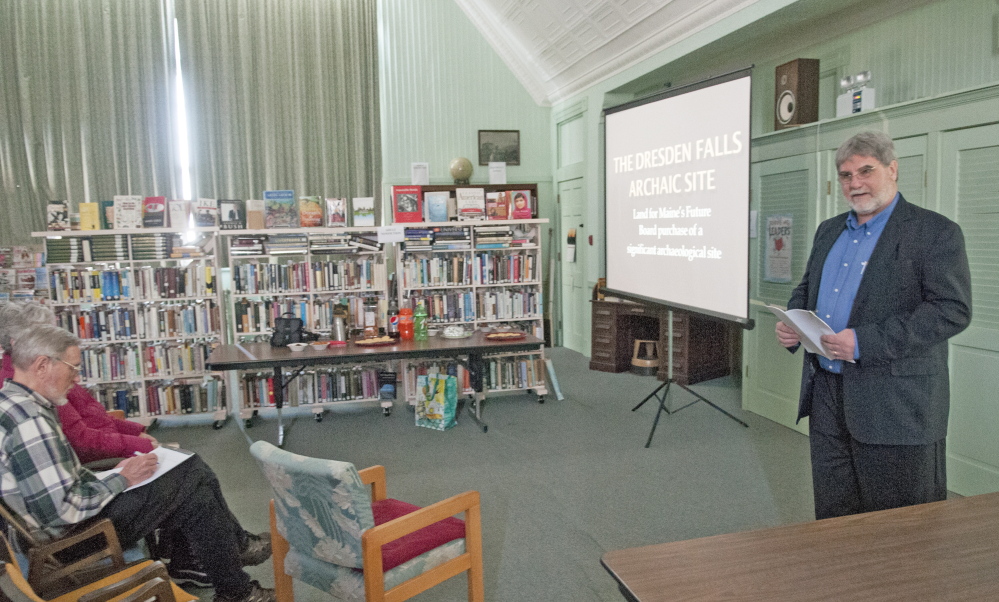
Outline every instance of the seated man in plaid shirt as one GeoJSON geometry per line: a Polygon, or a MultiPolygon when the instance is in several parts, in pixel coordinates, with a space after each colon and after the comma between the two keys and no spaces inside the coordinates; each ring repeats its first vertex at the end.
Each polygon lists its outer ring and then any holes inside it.
{"type": "Polygon", "coordinates": [[[121,472],[100,478],[83,467],[60,429],[55,408],[66,402],[66,393],[79,379],[81,356],[78,338],[57,326],[43,325],[19,335],[13,346],[14,377],[6,381],[0,391],[0,493],[9,506],[37,530],[53,536],[63,535],[77,524],[94,517],[109,518],[124,545],[131,545],[157,528],[181,532],[216,587],[214,602],[269,602],[275,600],[274,592],[251,580],[241,567],[262,562],[269,554],[269,546],[247,545],[245,532],[227,507],[213,473],[198,457],[190,458],[151,483],[130,491],[124,490],[149,478],[156,471],[157,457],[151,453],[124,459],[118,466],[121,472]]]}

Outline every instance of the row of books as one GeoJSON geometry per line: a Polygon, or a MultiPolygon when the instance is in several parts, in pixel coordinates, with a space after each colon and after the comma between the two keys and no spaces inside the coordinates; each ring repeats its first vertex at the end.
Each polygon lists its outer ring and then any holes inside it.
{"type": "Polygon", "coordinates": [[[51,300],[60,303],[86,303],[114,301],[131,299],[131,272],[127,269],[109,269],[105,270],[65,268],[51,268],[48,275],[51,300]]]}
{"type": "Polygon", "coordinates": [[[205,297],[214,295],[216,291],[216,270],[212,265],[205,263],[193,262],[185,267],[156,267],[146,266],[135,269],[135,290],[138,294],[140,300],[150,301],[205,297]]]}
{"type": "Polygon", "coordinates": [[[455,189],[453,197],[449,191],[424,191],[421,186],[392,186],[393,215],[395,223],[422,222],[445,222],[455,218],[461,220],[472,220],[491,219],[496,220],[529,219],[536,214],[536,200],[529,190],[514,190],[486,192],[484,188],[469,187],[455,189]]]}
{"type": "Polygon", "coordinates": [[[126,417],[138,417],[141,415],[139,395],[135,389],[127,385],[103,385],[93,386],[89,388],[90,394],[108,410],[120,410],[125,412],[126,417]]]}
{"type": "MultiPolygon", "coordinates": [[[[251,200],[199,198],[193,201],[183,200],[169,200],[162,196],[116,195],[110,200],[77,203],[75,207],[67,200],[49,201],[46,208],[47,229],[51,231],[156,228],[221,227],[225,229],[251,229],[336,226],[347,226],[347,198],[296,197],[293,190],[272,190],[263,192],[263,199],[251,200]],[[73,214],[78,214],[79,223],[74,223],[73,214]]],[[[351,212],[355,226],[374,226],[374,197],[352,198],[351,212]]]]}
{"type": "MultiPolygon", "coordinates": [[[[375,364],[362,367],[353,366],[346,367],[315,368],[303,372],[290,382],[286,390],[285,405],[294,407],[322,403],[368,399],[377,399],[379,390],[379,369],[375,364]]],[[[269,373],[255,373],[249,372],[244,374],[240,381],[242,404],[242,408],[274,407],[274,393],[273,375],[269,373]]]]}
{"type": "Polygon", "coordinates": [[[237,294],[260,294],[286,292],[308,292],[384,290],[387,279],[386,265],[376,259],[360,257],[355,259],[317,262],[300,262],[284,264],[254,263],[239,264],[232,267],[233,291],[237,294]]]}
{"type": "Polygon", "coordinates": [[[459,394],[471,393],[472,391],[469,373],[464,365],[449,359],[432,359],[407,362],[403,377],[408,397],[413,397],[413,393],[418,391],[417,383],[420,376],[437,375],[444,375],[455,376],[458,384],[459,394]]]}
{"type": "Polygon", "coordinates": [[[528,356],[506,356],[486,358],[487,368],[484,372],[484,387],[488,390],[506,390],[532,388],[544,386],[545,363],[540,355],[530,355],[528,356]]]}
{"type": "Polygon", "coordinates": [[[156,339],[186,337],[204,337],[221,332],[221,321],[219,307],[212,299],[202,302],[152,306],[148,305],[141,306],[138,319],[139,337],[143,339],[156,339]]]}
{"type": "Polygon", "coordinates": [[[225,407],[224,395],[224,384],[221,380],[209,379],[205,380],[178,381],[167,383],[150,383],[145,388],[147,411],[147,415],[156,416],[213,412],[225,407]]]}
{"type": "Polygon", "coordinates": [[[44,254],[36,251],[32,246],[0,246],[0,268],[36,268],[44,265],[44,254]]]}
{"type": "Polygon", "coordinates": [[[202,342],[172,342],[168,343],[146,345],[143,351],[145,372],[146,376],[153,377],[203,375],[206,371],[206,360],[215,344],[202,342]]]}
{"type": "Polygon", "coordinates": [[[87,383],[133,380],[141,377],[139,351],[136,345],[120,344],[112,344],[106,346],[81,348],[81,364],[83,368],[80,379],[87,383]]]}
{"type": "Polygon", "coordinates": [[[423,258],[407,258],[403,261],[401,269],[404,288],[408,289],[450,286],[470,286],[474,283],[473,272],[474,262],[464,255],[453,255],[449,256],[435,256],[423,258]]]}
{"type": "Polygon", "coordinates": [[[484,292],[480,292],[476,299],[476,319],[480,321],[520,319],[540,319],[543,314],[542,295],[540,291],[489,290],[484,292]]]}
{"type": "Polygon", "coordinates": [[[429,323],[465,323],[474,321],[476,317],[475,310],[476,306],[474,293],[470,291],[443,291],[438,293],[428,294],[412,294],[409,299],[409,304],[414,310],[422,302],[428,314],[427,319],[429,323]]]}
{"type": "Polygon", "coordinates": [[[104,307],[85,310],[78,307],[66,307],[55,310],[57,325],[69,331],[84,341],[95,341],[110,342],[130,340],[138,334],[133,327],[136,322],[136,309],[128,307],[104,307]]]}
{"type": "Polygon", "coordinates": [[[486,285],[533,282],[537,279],[537,254],[520,252],[505,254],[485,253],[477,254],[474,263],[476,269],[475,278],[477,283],[486,285]]]}

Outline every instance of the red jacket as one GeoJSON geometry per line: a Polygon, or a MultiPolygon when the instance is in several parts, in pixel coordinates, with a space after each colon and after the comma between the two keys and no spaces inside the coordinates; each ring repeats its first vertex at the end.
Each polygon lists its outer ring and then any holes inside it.
{"type": "MultiPolygon", "coordinates": [[[[84,388],[76,383],[67,394],[68,403],[57,408],[63,431],[82,463],[90,462],[106,458],[127,457],[137,452],[148,453],[153,449],[152,442],[148,439],[137,436],[144,432],[145,427],[137,423],[111,417],[102,405],[84,388]]],[[[0,371],[0,383],[14,375],[12,360],[9,354],[5,354],[0,371]]]]}

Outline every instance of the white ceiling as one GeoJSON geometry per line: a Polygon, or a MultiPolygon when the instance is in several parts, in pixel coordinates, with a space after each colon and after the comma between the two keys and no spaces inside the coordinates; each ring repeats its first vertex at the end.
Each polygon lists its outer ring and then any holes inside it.
{"type": "Polygon", "coordinates": [[[751,0],[455,0],[537,102],[544,106],[565,99],[653,54],[679,42],[710,25],[758,1],[751,0]]]}

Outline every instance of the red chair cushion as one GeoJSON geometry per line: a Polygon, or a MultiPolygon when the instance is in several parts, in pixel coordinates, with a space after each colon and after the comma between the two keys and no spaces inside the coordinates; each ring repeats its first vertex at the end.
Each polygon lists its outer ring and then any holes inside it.
{"type": "MultiPolygon", "coordinates": [[[[463,520],[454,517],[450,517],[416,531],[383,546],[382,550],[383,570],[387,571],[401,564],[448,542],[465,537],[465,525],[463,520]]],[[[390,498],[373,502],[372,507],[375,525],[380,525],[420,509],[420,507],[394,499],[390,498]]]]}

